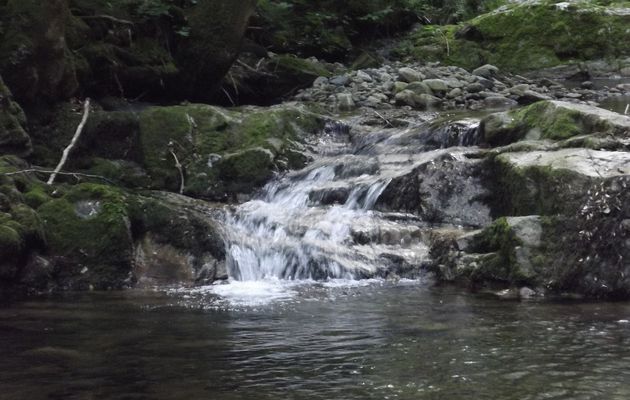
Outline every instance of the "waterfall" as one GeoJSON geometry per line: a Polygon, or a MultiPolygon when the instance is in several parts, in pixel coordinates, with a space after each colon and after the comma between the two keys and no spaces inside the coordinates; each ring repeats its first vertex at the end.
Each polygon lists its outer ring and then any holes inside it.
{"type": "Polygon", "coordinates": [[[288,173],[267,184],[255,199],[240,205],[226,217],[226,248],[228,272],[231,280],[245,282],[268,280],[303,280],[358,279],[367,277],[386,276],[401,267],[418,266],[428,257],[428,248],[416,217],[376,209],[380,197],[394,178],[410,173],[419,165],[434,159],[446,152],[447,137],[457,145],[469,144],[476,131],[474,124],[461,124],[453,128],[437,130],[429,126],[423,126],[418,130],[398,129],[363,132],[359,139],[353,135],[354,143],[349,142],[346,131],[328,136],[328,140],[320,140],[315,162],[302,170],[288,173]],[[438,142],[430,152],[427,142],[438,142]],[[363,145],[357,146],[358,139],[363,145]],[[344,140],[338,139],[345,134],[344,140]]]}

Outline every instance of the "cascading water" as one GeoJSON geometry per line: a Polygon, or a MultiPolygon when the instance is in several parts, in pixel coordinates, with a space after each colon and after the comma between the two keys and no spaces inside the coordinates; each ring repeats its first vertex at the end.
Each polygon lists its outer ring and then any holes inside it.
{"type": "MultiPolygon", "coordinates": [[[[393,179],[409,173],[420,164],[427,163],[447,152],[438,148],[448,145],[444,131],[433,129],[427,125],[418,135],[418,130],[370,130],[354,136],[351,142],[346,134],[331,134],[316,147],[315,161],[305,169],[289,173],[268,184],[258,198],[242,204],[226,217],[226,247],[228,272],[232,282],[256,282],[272,280],[292,281],[304,280],[353,279],[386,276],[399,273],[403,269],[416,271],[428,257],[428,248],[426,244],[426,226],[413,215],[374,210],[378,199],[393,179]],[[438,138],[439,145],[426,145],[427,136],[438,138]]],[[[464,134],[465,138],[455,138],[455,145],[468,141],[475,129],[450,129],[451,135],[464,134]]]]}

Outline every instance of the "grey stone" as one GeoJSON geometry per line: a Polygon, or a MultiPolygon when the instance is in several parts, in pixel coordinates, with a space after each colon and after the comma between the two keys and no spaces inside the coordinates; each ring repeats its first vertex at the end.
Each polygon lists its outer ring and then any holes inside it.
{"type": "Polygon", "coordinates": [[[330,79],[330,83],[336,86],[345,86],[350,82],[350,78],[348,76],[344,75],[339,75],[341,76],[336,76],[330,79]]]}
{"type": "Polygon", "coordinates": [[[429,87],[433,93],[438,94],[444,94],[449,90],[448,86],[444,80],[438,79],[427,79],[422,82],[423,83],[429,87]]]}
{"type": "Polygon", "coordinates": [[[417,71],[411,68],[407,67],[403,67],[398,70],[398,74],[399,74],[401,80],[409,83],[417,81],[421,81],[424,79],[424,75],[417,71]]]}
{"type": "Polygon", "coordinates": [[[356,77],[360,79],[365,82],[372,82],[373,80],[373,78],[365,72],[363,71],[358,71],[356,75],[356,77]]]}
{"type": "Polygon", "coordinates": [[[466,91],[470,93],[478,93],[484,90],[484,86],[481,83],[475,82],[466,86],[466,91]]]}
{"type": "Polygon", "coordinates": [[[433,92],[429,86],[424,82],[414,82],[406,86],[406,90],[410,90],[419,95],[420,94],[426,94],[433,95],[433,92]]]}
{"type": "Polygon", "coordinates": [[[509,108],[514,107],[518,105],[517,101],[501,96],[488,96],[484,100],[485,105],[489,108],[509,108]]]}
{"type": "Polygon", "coordinates": [[[326,84],[327,86],[329,82],[328,78],[324,77],[317,77],[313,83],[313,87],[319,88],[325,86],[326,84]]]}
{"type": "Polygon", "coordinates": [[[410,84],[406,82],[396,81],[393,88],[396,93],[398,93],[406,89],[409,85],[410,84]]]}
{"type": "Polygon", "coordinates": [[[343,111],[348,111],[353,110],[356,106],[352,96],[350,93],[340,93],[336,96],[337,100],[339,109],[343,111]]]}
{"type": "Polygon", "coordinates": [[[498,74],[499,70],[499,68],[493,65],[487,64],[473,70],[472,73],[474,75],[483,77],[487,79],[490,79],[494,77],[498,74]]]}
{"type": "Polygon", "coordinates": [[[454,88],[448,93],[447,94],[447,98],[452,99],[454,99],[462,95],[463,93],[461,89],[459,88],[454,88]]]}

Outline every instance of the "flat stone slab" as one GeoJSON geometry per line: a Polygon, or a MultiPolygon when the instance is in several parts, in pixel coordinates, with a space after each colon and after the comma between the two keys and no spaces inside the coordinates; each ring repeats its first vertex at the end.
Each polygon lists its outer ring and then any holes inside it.
{"type": "Polygon", "coordinates": [[[589,177],[598,178],[607,178],[626,175],[630,175],[630,153],[624,152],[601,151],[586,149],[570,149],[572,148],[555,151],[539,151],[525,152],[505,153],[500,155],[498,158],[519,168],[538,167],[550,167],[554,169],[563,169],[572,171],[589,177]]]}

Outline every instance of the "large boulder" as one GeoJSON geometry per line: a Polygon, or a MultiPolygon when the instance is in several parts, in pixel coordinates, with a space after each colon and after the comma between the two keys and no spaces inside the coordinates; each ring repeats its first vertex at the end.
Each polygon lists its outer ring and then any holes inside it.
{"type": "Polygon", "coordinates": [[[134,241],[134,264],[133,275],[138,285],[195,284],[210,284],[216,280],[227,279],[227,271],[225,265],[225,247],[217,225],[210,216],[221,212],[206,203],[175,194],[155,192],[150,196],[138,196],[130,200],[130,211],[134,241]]]}
{"type": "MultiPolygon", "coordinates": [[[[486,193],[479,198],[489,209],[488,215],[495,219],[491,225],[479,224],[483,229],[471,232],[463,229],[437,230],[432,233],[431,257],[433,261],[431,269],[441,281],[454,282],[476,288],[503,289],[511,287],[528,287],[539,293],[568,293],[601,298],[630,298],[630,222],[630,153],[628,147],[630,136],[630,117],[593,107],[545,100],[515,111],[493,114],[483,119],[480,128],[480,139],[493,146],[504,146],[475,152],[474,159],[483,159],[481,169],[485,174],[475,173],[486,193]]],[[[416,178],[422,184],[427,178],[424,174],[416,178]]],[[[522,293],[531,294],[531,289],[522,289],[522,293]]]]}
{"type": "Polygon", "coordinates": [[[563,140],[582,135],[594,135],[601,138],[609,136],[624,139],[630,139],[630,117],[596,107],[559,101],[540,101],[522,109],[492,114],[482,119],[480,126],[481,135],[486,143],[496,146],[508,144],[522,139],[533,140],[544,139],[557,140],[563,140]]]}
{"type": "Polygon", "coordinates": [[[61,197],[45,203],[39,207],[37,211],[43,221],[48,242],[48,252],[53,256],[55,267],[55,282],[65,289],[86,289],[90,288],[103,289],[120,288],[131,285],[133,281],[132,269],[133,241],[131,226],[124,192],[110,186],[91,184],[82,184],[71,188],[61,197]]]}
{"type": "MultiPolygon", "coordinates": [[[[166,284],[207,284],[219,279],[227,279],[223,241],[213,218],[219,211],[203,202],[172,194],[156,192],[145,195],[134,194],[108,185],[85,183],[74,186],[60,185],[53,190],[32,177],[19,174],[19,178],[3,177],[0,192],[0,291],[10,290],[29,291],[109,289],[166,284]]],[[[25,167],[12,159],[0,160],[0,173],[25,167]]]]}

